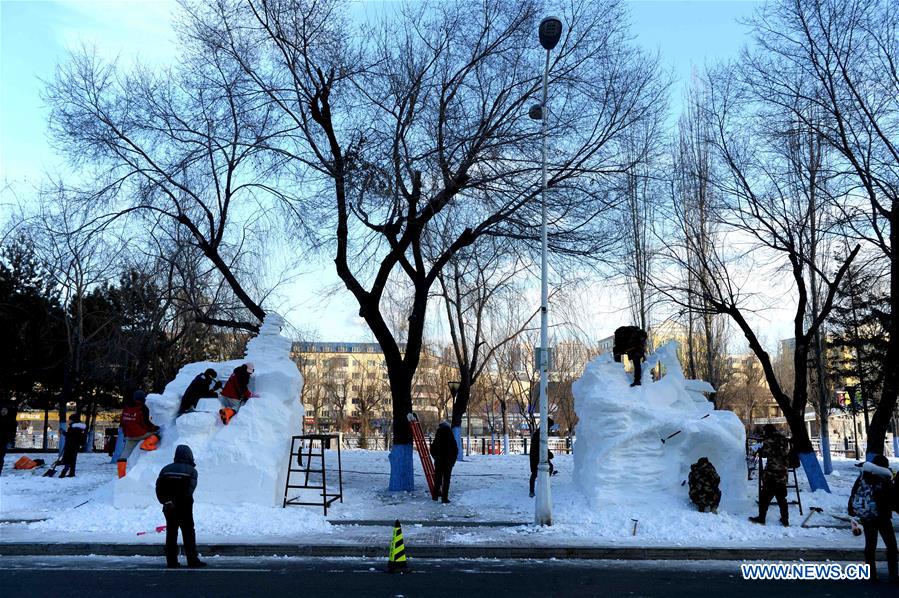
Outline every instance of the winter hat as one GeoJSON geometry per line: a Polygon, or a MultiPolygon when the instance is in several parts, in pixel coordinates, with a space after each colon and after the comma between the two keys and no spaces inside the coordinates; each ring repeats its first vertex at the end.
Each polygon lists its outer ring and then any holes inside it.
{"type": "Polygon", "coordinates": [[[146,394],[145,391],[141,390],[136,390],[133,395],[133,400],[137,402],[145,402],[146,398],[146,394]]]}
{"type": "Polygon", "coordinates": [[[769,423],[770,424],[765,424],[763,427],[763,434],[766,436],[771,436],[777,433],[777,429],[774,425],[769,423]]]}
{"type": "Polygon", "coordinates": [[[881,454],[877,454],[872,458],[871,462],[876,465],[880,467],[889,468],[889,462],[888,458],[881,454]]]}
{"type": "Polygon", "coordinates": [[[74,413],[69,417],[69,421],[74,423],[75,422],[80,422],[80,417],[78,413],[74,413]]]}
{"type": "Polygon", "coordinates": [[[253,363],[251,362],[246,362],[244,365],[248,373],[253,374],[255,368],[253,363]]]}
{"type": "Polygon", "coordinates": [[[217,373],[214,369],[210,368],[207,368],[204,373],[204,374],[213,378],[217,378],[217,373]]]}

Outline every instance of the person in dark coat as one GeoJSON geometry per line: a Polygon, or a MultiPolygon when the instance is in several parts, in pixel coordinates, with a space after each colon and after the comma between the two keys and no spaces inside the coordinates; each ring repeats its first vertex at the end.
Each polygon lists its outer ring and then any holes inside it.
{"type": "Polygon", "coordinates": [[[162,468],[156,482],[156,497],[163,506],[163,511],[166,521],[166,538],[165,551],[167,567],[176,568],[180,566],[178,559],[178,531],[180,527],[188,567],[195,568],[205,567],[206,563],[200,560],[197,550],[193,514],[193,495],[199,478],[190,446],[182,444],[177,446],[174,455],[174,462],[162,468]]]}
{"type": "Polygon", "coordinates": [[[779,433],[773,424],[766,424],[763,429],[763,438],[759,453],[761,457],[767,458],[761,481],[761,487],[759,499],[759,516],[749,518],[752,522],[764,525],[768,509],[772,498],[776,498],[780,512],[780,521],[785,528],[789,525],[789,515],[787,499],[787,477],[789,462],[789,440],[779,433]]]}
{"type": "Polygon", "coordinates": [[[891,519],[895,491],[888,459],[883,455],[875,455],[871,462],[865,462],[862,467],[862,471],[855,483],[850,494],[848,509],[850,516],[857,517],[862,525],[865,537],[864,560],[870,567],[870,579],[877,579],[876,562],[875,558],[878,534],[882,537],[885,545],[890,581],[899,582],[899,563],[897,563],[897,541],[891,519]]]}
{"type": "Polygon", "coordinates": [[[721,494],[719,487],[720,477],[713,465],[706,457],[701,457],[696,463],[692,464],[688,480],[689,484],[689,496],[700,512],[708,512],[717,513],[717,508],[720,504],[721,494]]]}
{"type": "Polygon", "coordinates": [[[433,500],[437,500],[439,496],[444,504],[449,503],[448,494],[452,470],[458,455],[458,448],[449,423],[444,421],[438,427],[430,448],[435,470],[435,491],[432,495],[433,500]]]}
{"type": "Polygon", "coordinates": [[[613,355],[616,362],[621,362],[621,355],[627,355],[634,368],[634,380],[631,386],[639,386],[642,382],[642,362],[645,358],[647,338],[646,332],[638,327],[634,326],[623,326],[615,330],[614,337],[613,355]]]}
{"type": "MultiPolygon", "coordinates": [[[[530,498],[535,496],[535,484],[537,476],[539,461],[540,435],[540,431],[538,428],[533,434],[531,438],[531,445],[529,453],[530,467],[529,494],[530,498]]],[[[554,475],[554,467],[552,461],[554,455],[552,451],[547,449],[550,475],[554,475]]],[[[554,420],[548,417],[548,427],[551,429],[554,425],[554,420]]]]}
{"type": "Polygon", "coordinates": [[[17,427],[17,405],[13,399],[3,398],[0,402],[0,473],[2,473],[3,465],[8,446],[15,443],[17,427]]]}
{"type": "Polygon", "coordinates": [[[58,478],[71,477],[75,477],[75,472],[78,455],[84,445],[87,431],[85,424],[80,421],[80,417],[77,413],[71,415],[69,419],[69,424],[66,430],[60,430],[60,434],[65,435],[65,444],[61,461],[64,466],[58,478]]]}
{"type": "Polygon", "coordinates": [[[202,373],[195,377],[186,390],[182,398],[178,413],[179,416],[196,408],[199,399],[204,398],[211,398],[219,396],[217,391],[221,388],[221,383],[216,380],[217,373],[213,368],[208,368],[202,373]]]}

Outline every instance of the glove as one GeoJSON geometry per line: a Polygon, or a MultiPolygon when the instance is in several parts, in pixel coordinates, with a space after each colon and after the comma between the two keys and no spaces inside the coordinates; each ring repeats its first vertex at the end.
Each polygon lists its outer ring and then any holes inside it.
{"type": "Polygon", "coordinates": [[[219,391],[223,386],[221,381],[217,380],[216,381],[212,390],[215,391],[219,391]]]}

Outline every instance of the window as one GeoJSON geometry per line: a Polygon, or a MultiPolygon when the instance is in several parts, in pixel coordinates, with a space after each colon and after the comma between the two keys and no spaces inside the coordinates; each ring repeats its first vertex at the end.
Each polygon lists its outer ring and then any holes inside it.
{"type": "Polygon", "coordinates": [[[361,372],[353,372],[352,377],[355,381],[356,380],[360,379],[362,375],[361,372]]]}
{"type": "Polygon", "coordinates": [[[367,372],[366,377],[368,379],[375,379],[376,377],[376,373],[374,372],[367,372]]]}

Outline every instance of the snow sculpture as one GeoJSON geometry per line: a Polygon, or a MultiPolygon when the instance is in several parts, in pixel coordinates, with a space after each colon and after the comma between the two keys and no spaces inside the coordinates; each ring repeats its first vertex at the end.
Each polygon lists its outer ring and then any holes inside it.
{"type": "Polygon", "coordinates": [[[739,418],[730,411],[715,410],[702,393],[715,391],[707,382],[685,379],[678,360],[676,342],[669,342],[648,357],[644,366],[642,386],[630,387],[630,378],[620,363],[614,362],[610,353],[601,355],[588,364],[582,377],[574,383],[575,411],[578,417],[574,447],[574,482],[597,510],[610,503],[635,504],[682,496],[685,506],[689,504],[688,487],[681,484],[688,478],[690,466],[703,456],[711,461],[720,476],[721,508],[731,510],[747,507],[748,489],[745,455],[745,430],[739,418]],[[652,382],[649,373],[660,362],[665,374],[659,382],[652,382]]]}
{"type": "Polygon", "coordinates": [[[281,506],[290,447],[290,437],[301,433],[303,409],[300,397],[303,383],[299,370],[290,357],[291,341],[279,334],[284,320],[276,314],[269,314],[256,337],[247,342],[246,359],[218,363],[200,362],[184,366],[173,381],[168,384],[162,394],[149,394],[147,400],[153,422],[162,427],[161,445],[156,451],[146,452],[136,449],[129,460],[127,477],[114,481],[114,504],[118,507],[148,506],[156,503],[155,482],[161,468],[171,462],[177,444],[188,444],[192,449],[198,469],[200,482],[194,496],[196,502],[235,505],[249,503],[267,506],[281,506]],[[193,378],[209,367],[215,369],[223,383],[234,369],[247,361],[254,363],[255,371],[249,388],[259,396],[249,399],[227,426],[223,425],[218,414],[220,404],[217,398],[201,399],[195,411],[176,418],[182,395],[193,378]]]}

